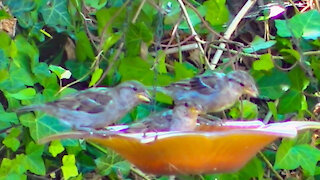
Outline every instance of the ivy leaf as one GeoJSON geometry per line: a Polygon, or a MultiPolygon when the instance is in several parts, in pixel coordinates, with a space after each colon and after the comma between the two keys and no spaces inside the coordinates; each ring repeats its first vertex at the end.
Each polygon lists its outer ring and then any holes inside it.
{"type": "Polygon", "coordinates": [[[25,158],[26,164],[26,169],[30,170],[30,172],[40,175],[44,176],[46,170],[44,162],[42,158],[44,147],[43,145],[37,145],[33,142],[32,141],[27,145],[26,150],[26,160],[25,158]]]}
{"type": "Polygon", "coordinates": [[[11,13],[18,19],[19,25],[23,27],[24,28],[28,28],[32,26],[33,25],[33,21],[31,17],[31,13],[32,11],[36,6],[36,5],[35,1],[21,1],[11,0],[7,0],[2,2],[9,7],[11,13]]]}
{"type": "Polygon", "coordinates": [[[78,170],[76,165],[75,164],[75,156],[73,155],[64,155],[62,159],[62,162],[63,166],[61,166],[62,171],[63,175],[63,176],[65,179],[69,179],[70,177],[74,177],[78,175],[78,170]]]}
{"type": "Polygon", "coordinates": [[[110,175],[112,172],[117,173],[118,170],[120,170],[121,174],[125,175],[125,176],[129,174],[130,168],[130,164],[127,162],[122,160],[122,158],[117,154],[111,151],[110,150],[107,156],[102,156],[95,160],[96,165],[100,173],[105,176],[106,175],[110,175]]]}
{"type": "Polygon", "coordinates": [[[278,113],[280,114],[284,114],[288,113],[295,112],[301,109],[302,100],[302,96],[300,92],[295,90],[291,90],[286,93],[286,94],[281,97],[279,102],[278,109],[278,113]]]}
{"type": "Polygon", "coordinates": [[[36,94],[36,92],[34,88],[28,88],[24,89],[16,93],[7,93],[7,95],[6,96],[14,98],[20,100],[25,100],[34,98],[34,97],[36,94]]]}
{"type": "Polygon", "coordinates": [[[267,102],[268,107],[270,111],[271,111],[273,116],[276,122],[278,119],[278,117],[276,105],[274,102],[267,102]]]}
{"type": "Polygon", "coordinates": [[[190,78],[194,76],[198,73],[198,69],[197,69],[193,66],[190,64],[185,62],[181,63],[175,61],[174,63],[175,77],[174,77],[176,82],[177,81],[183,79],[190,78]]]}
{"type": "Polygon", "coordinates": [[[300,166],[305,170],[311,175],[314,175],[316,167],[317,162],[320,160],[320,152],[319,150],[306,144],[296,145],[294,147],[291,141],[283,141],[279,147],[279,148],[276,155],[276,159],[274,167],[276,169],[283,169],[292,170],[297,168],[300,166]]]}
{"type": "Polygon", "coordinates": [[[0,110],[0,121],[3,122],[11,123],[16,124],[18,123],[18,118],[16,113],[12,112],[1,112],[0,110]]]}
{"type": "Polygon", "coordinates": [[[320,37],[320,13],[316,10],[311,10],[304,13],[301,13],[297,14],[286,22],[286,20],[275,20],[275,25],[277,29],[277,34],[282,37],[290,37],[292,36],[291,31],[296,38],[312,39],[314,40],[320,37]]]}
{"type": "Polygon", "coordinates": [[[126,9],[125,9],[116,17],[114,17],[114,15],[119,9],[119,7],[111,7],[109,8],[102,8],[96,12],[96,14],[98,25],[97,29],[98,31],[99,36],[101,36],[106,24],[109,24],[108,28],[107,26],[106,34],[108,35],[112,33],[112,28],[120,28],[122,27],[126,17],[126,9]],[[113,22],[110,25],[109,22],[111,18],[114,18],[113,22]]]}
{"type": "Polygon", "coordinates": [[[52,72],[56,74],[60,80],[63,79],[69,79],[71,77],[71,73],[70,71],[63,68],[59,66],[54,65],[50,65],[49,68],[52,72]]]}
{"type": "Polygon", "coordinates": [[[291,82],[291,88],[296,90],[301,91],[305,90],[309,84],[309,80],[306,76],[303,70],[298,66],[297,66],[288,73],[288,76],[291,82]]]}
{"type": "Polygon", "coordinates": [[[5,158],[2,159],[0,170],[0,179],[4,179],[8,180],[15,179],[27,179],[26,175],[25,174],[26,170],[24,166],[25,162],[25,155],[23,154],[19,154],[17,155],[16,155],[15,159],[11,159],[5,158]]]}
{"type": "Polygon", "coordinates": [[[129,25],[127,34],[125,37],[125,43],[127,51],[128,56],[135,56],[140,54],[140,52],[141,42],[143,41],[148,44],[147,45],[151,43],[153,38],[153,35],[150,29],[145,23],[141,22],[140,23],[132,24],[129,25]]]}
{"type": "MultiPolygon", "coordinates": [[[[249,119],[253,119],[257,118],[258,114],[258,109],[257,105],[247,100],[243,100],[245,101],[242,101],[242,105],[243,109],[242,110],[243,118],[249,120],[249,119]]],[[[230,111],[230,115],[233,119],[237,119],[241,117],[241,107],[240,103],[237,103],[237,106],[232,108],[230,111]]]]}
{"type": "MultiPolygon", "coordinates": [[[[67,60],[65,64],[68,70],[69,69],[71,72],[73,77],[77,79],[79,79],[83,76],[88,72],[89,72],[90,66],[91,68],[91,63],[87,62],[89,61],[82,62],[70,60],[67,60]]],[[[86,77],[81,80],[82,81],[84,81],[88,79],[88,77],[86,77]]]]}
{"type": "Polygon", "coordinates": [[[167,73],[167,70],[165,62],[166,57],[165,53],[161,51],[158,56],[159,57],[155,57],[158,59],[159,65],[159,73],[167,73]]]}
{"type": "Polygon", "coordinates": [[[15,152],[19,147],[20,146],[20,142],[17,138],[21,132],[21,130],[17,128],[12,128],[10,132],[5,138],[2,142],[5,146],[11,149],[15,152]]]}
{"type": "Polygon", "coordinates": [[[90,60],[94,60],[95,59],[95,55],[94,54],[93,49],[89,40],[85,32],[83,31],[82,31],[76,34],[77,41],[76,39],[76,56],[79,61],[82,62],[88,59],[90,60]]]}
{"type": "Polygon", "coordinates": [[[101,68],[97,68],[92,75],[91,80],[89,84],[89,87],[92,87],[100,78],[103,73],[103,70],[101,68]]]}
{"type": "Polygon", "coordinates": [[[262,38],[258,36],[255,36],[255,37],[251,44],[251,47],[245,48],[242,50],[246,53],[251,53],[256,52],[260,50],[267,49],[271,47],[275,44],[276,44],[276,41],[272,40],[268,41],[266,41],[262,38]]]}
{"type": "Polygon", "coordinates": [[[225,4],[226,1],[224,0],[209,0],[203,3],[203,4],[208,10],[205,17],[208,22],[213,26],[220,26],[227,22],[229,18],[229,13],[227,8],[225,4]]]}
{"type": "Polygon", "coordinates": [[[54,28],[59,31],[61,31],[60,27],[71,27],[70,15],[69,15],[67,7],[67,0],[51,0],[46,2],[40,9],[40,12],[43,18],[45,23],[50,26],[54,28]]]}
{"type": "Polygon", "coordinates": [[[276,99],[282,96],[283,94],[290,86],[288,75],[285,73],[275,69],[274,67],[271,72],[264,72],[262,77],[261,77],[257,80],[258,88],[259,86],[260,96],[263,97],[267,97],[271,99],[276,99]]]}
{"type": "Polygon", "coordinates": [[[253,69],[256,70],[263,70],[268,71],[272,69],[273,67],[274,69],[274,65],[271,59],[271,55],[269,54],[265,54],[261,56],[259,60],[253,62],[253,69]]]}
{"type": "Polygon", "coordinates": [[[59,140],[55,140],[51,142],[49,147],[49,151],[53,157],[55,157],[59,154],[64,151],[65,148],[63,146],[59,140]]]}
{"type": "Polygon", "coordinates": [[[103,46],[103,51],[105,52],[116,43],[119,41],[122,36],[122,33],[115,33],[113,34],[106,39],[103,46]]]}
{"type": "MultiPolygon", "coordinates": [[[[125,58],[120,61],[119,71],[122,77],[122,81],[131,80],[137,80],[141,82],[146,85],[152,85],[154,80],[154,72],[151,68],[150,64],[149,64],[145,61],[139,57],[136,57],[132,58],[125,58]]],[[[172,83],[172,77],[171,77],[166,74],[158,74],[157,78],[158,84],[159,85],[168,85],[171,81],[172,83]]]]}

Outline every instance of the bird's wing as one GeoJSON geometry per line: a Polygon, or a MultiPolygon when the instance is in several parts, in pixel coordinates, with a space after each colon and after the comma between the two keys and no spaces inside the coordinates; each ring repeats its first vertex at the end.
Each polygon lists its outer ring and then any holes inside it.
{"type": "Polygon", "coordinates": [[[196,91],[202,94],[210,94],[216,90],[218,83],[219,80],[223,80],[225,78],[223,74],[217,73],[209,75],[207,75],[197,76],[188,80],[180,81],[172,84],[167,88],[172,89],[184,89],[188,91],[196,91]]]}
{"type": "Polygon", "coordinates": [[[141,120],[130,125],[129,131],[137,132],[138,131],[146,131],[144,132],[151,131],[158,131],[169,130],[172,119],[172,110],[167,110],[169,111],[165,111],[152,114],[149,116],[141,120]]]}
{"type": "Polygon", "coordinates": [[[112,100],[111,90],[106,88],[97,88],[93,89],[89,89],[84,91],[80,91],[79,93],[72,95],[64,97],[62,99],[52,102],[46,104],[54,107],[61,108],[69,110],[80,111],[90,113],[92,114],[97,113],[103,112],[105,110],[105,106],[107,106],[112,100]]]}

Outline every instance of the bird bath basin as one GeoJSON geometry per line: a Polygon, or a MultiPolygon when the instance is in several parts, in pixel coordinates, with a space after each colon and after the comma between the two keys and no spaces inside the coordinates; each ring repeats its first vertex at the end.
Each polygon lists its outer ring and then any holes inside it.
{"type": "Polygon", "coordinates": [[[236,171],[243,167],[256,153],[278,138],[283,137],[294,138],[300,130],[311,129],[320,129],[320,123],[316,122],[310,122],[296,121],[276,123],[265,125],[259,121],[228,121],[219,126],[208,126],[206,125],[198,126],[195,131],[183,132],[172,131],[168,132],[127,133],[123,130],[126,126],[124,125],[108,127],[107,133],[91,133],[78,131],[50,136],[39,141],[46,142],[54,139],[73,138],[77,139],[82,138],[112,149],[144,172],[159,175],[190,174],[215,173],[219,173],[236,171]]]}

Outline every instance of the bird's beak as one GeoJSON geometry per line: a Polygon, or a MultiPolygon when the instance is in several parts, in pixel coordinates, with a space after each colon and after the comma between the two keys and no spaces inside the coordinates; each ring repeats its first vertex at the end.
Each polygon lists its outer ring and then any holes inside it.
{"type": "Polygon", "coordinates": [[[192,114],[200,114],[201,112],[201,110],[199,108],[195,107],[190,107],[190,112],[191,110],[192,114]]]}
{"type": "Polygon", "coordinates": [[[137,96],[138,99],[143,102],[149,103],[151,100],[151,99],[150,95],[146,92],[140,92],[142,93],[138,93],[137,96]]]}
{"type": "Polygon", "coordinates": [[[258,97],[259,93],[260,92],[256,89],[258,88],[253,87],[255,88],[251,88],[245,89],[245,93],[249,95],[250,96],[254,97],[258,97]]]}

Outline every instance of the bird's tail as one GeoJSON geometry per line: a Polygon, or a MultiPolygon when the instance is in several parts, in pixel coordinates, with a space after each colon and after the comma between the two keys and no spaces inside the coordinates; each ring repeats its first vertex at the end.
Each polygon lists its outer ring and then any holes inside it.
{"type": "Polygon", "coordinates": [[[153,92],[155,89],[157,93],[158,92],[161,92],[162,93],[170,96],[171,95],[171,91],[167,88],[170,86],[159,86],[155,87],[151,86],[148,86],[146,87],[148,91],[153,92]]]}
{"type": "Polygon", "coordinates": [[[33,111],[43,110],[44,106],[45,105],[31,105],[29,106],[25,106],[20,108],[16,110],[16,113],[21,114],[33,111]]]}

